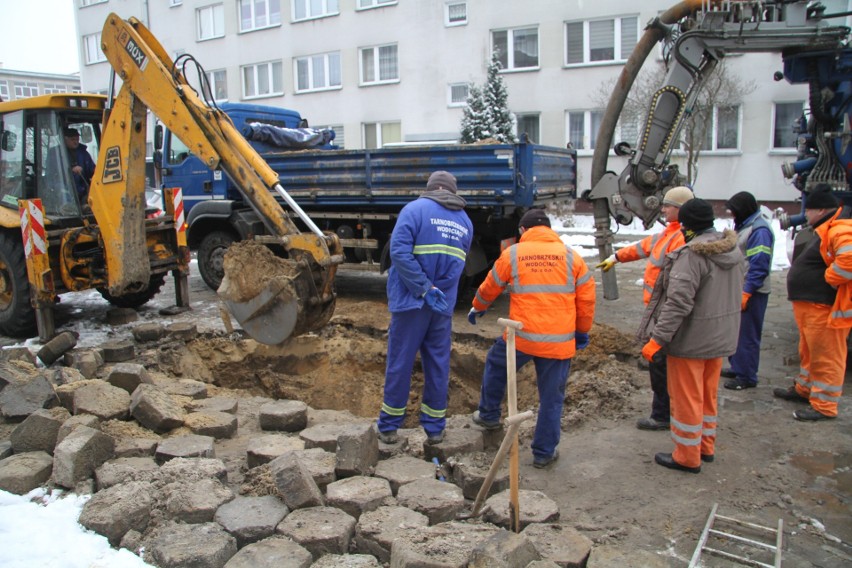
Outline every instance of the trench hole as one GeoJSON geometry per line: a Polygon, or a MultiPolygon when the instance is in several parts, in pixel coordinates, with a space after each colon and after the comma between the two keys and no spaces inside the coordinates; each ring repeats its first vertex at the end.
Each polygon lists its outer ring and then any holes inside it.
{"type": "MultiPolygon", "coordinates": [[[[160,358],[160,367],[168,372],[240,392],[245,395],[300,400],[317,409],[348,410],[359,417],[376,418],[381,407],[386,359],[387,339],[381,331],[367,327],[332,324],[317,333],[293,338],[283,346],[269,347],[247,340],[235,340],[229,337],[204,336],[188,344],[182,353],[160,358]]],[[[573,358],[567,391],[566,414],[569,422],[576,423],[593,414],[620,417],[626,412],[630,394],[648,383],[647,375],[638,370],[635,363],[638,350],[631,337],[610,326],[596,325],[591,332],[591,345],[573,358]]],[[[494,338],[467,333],[455,333],[451,355],[448,416],[471,414],[477,407],[485,357],[494,338]]],[[[536,409],[538,398],[534,365],[530,362],[517,373],[519,410],[536,409]]],[[[418,356],[413,371],[405,427],[417,426],[423,382],[423,371],[418,356]]]]}

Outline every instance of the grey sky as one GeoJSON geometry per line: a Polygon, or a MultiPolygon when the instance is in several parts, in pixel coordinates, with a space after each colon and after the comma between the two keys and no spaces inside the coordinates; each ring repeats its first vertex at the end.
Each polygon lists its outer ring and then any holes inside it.
{"type": "Polygon", "coordinates": [[[0,0],[0,61],[5,69],[14,70],[66,74],[70,74],[79,71],[78,47],[75,31],[74,8],[75,0],[0,0]]]}

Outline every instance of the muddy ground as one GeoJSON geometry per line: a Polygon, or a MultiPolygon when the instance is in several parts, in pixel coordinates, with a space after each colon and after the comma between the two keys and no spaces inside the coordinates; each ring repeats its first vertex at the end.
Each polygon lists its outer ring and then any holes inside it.
{"type": "MultiPolygon", "coordinates": [[[[772,528],[783,522],[783,566],[852,566],[852,406],[847,388],[838,420],[808,425],[793,420],[794,404],[772,398],[772,387],[788,386],[798,366],[795,325],[783,291],[786,272],[772,273],[774,290],[766,323],[759,388],[738,392],[721,389],[716,462],[703,465],[700,475],[670,471],[653,463],[653,454],[673,450],[669,433],[637,431],[635,421],[649,413],[651,396],[647,372],[638,367],[638,348],[632,338],[642,310],[640,263],[618,266],[620,299],[606,301],[598,284],[598,309],[590,347],[575,358],[570,377],[559,460],[551,470],[534,470],[529,449],[530,427],[522,432],[521,488],[542,490],[559,504],[563,521],[579,529],[596,542],[657,552],[672,566],[687,566],[714,503],[721,515],[772,528]]],[[[211,385],[210,397],[220,392],[243,397],[270,396],[303,400],[316,409],[347,410],[362,417],[375,417],[380,407],[389,319],[384,292],[385,278],[380,275],[343,273],[336,280],[339,294],[335,316],[324,330],[296,338],[282,347],[271,348],[224,334],[215,298],[194,275],[192,289],[193,312],[176,317],[197,322],[201,331],[213,331],[190,343],[187,349],[159,350],[155,360],[141,360],[166,375],[202,380],[211,385]]],[[[463,425],[476,406],[485,352],[500,331],[496,318],[507,316],[508,302],[504,296],[475,327],[466,322],[466,308],[455,312],[449,412],[451,426],[463,425]]],[[[519,373],[519,409],[535,408],[537,400],[532,365],[519,373]]],[[[414,373],[407,425],[415,428],[422,374],[418,366],[414,373]]],[[[171,290],[167,290],[141,312],[142,319],[157,319],[157,310],[172,303],[171,290]]],[[[87,307],[82,314],[70,308],[65,317],[98,319],[107,307],[87,307]]],[[[704,566],[731,566],[730,561],[710,560],[704,566]]]]}

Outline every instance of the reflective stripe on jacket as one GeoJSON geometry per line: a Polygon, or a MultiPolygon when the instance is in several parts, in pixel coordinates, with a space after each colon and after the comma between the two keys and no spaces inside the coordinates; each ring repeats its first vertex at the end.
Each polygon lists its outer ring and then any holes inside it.
{"type": "Polygon", "coordinates": [[[738,231],[738,245],[745,258],[746,277],[743,287],[743,292],[751,294],[755,292],[769,294],[771,289],[769,276],[771,269],[774,244],[774,233],[766,218],[759,211],[748,217],[738,231]]]}
{"type": "Polygon", "coordinates": [[[834,328],[848,328],[852,326],[852,207],[841,207],[831,218],[817,227],[814,232],[821,238],[820,253],[827,267],[824,273],[826,282],[837,289],[836,299],[832,307],[828,325],[834,328]]]}
{"type": "Polygon", "coordinates": [[[551,228],[540,226],[528,229],[521,237],[519,243],[506,249],[495,263],[485,280],[480,286],[473,301],[473,307],[479,311],[486,310],[507,287],[510,295],[509,318],[523,323],[523,329],[516,332],[516,349],[530,355],[555,359],[570,359],[575,353],[575,332],[588,333],[593,323],[595,302],[595,281],[582,257],[562,242],[551,228]]]}
{"type": "Polygon", "coordinates": [[[618,262],[629,262],[638,260],[647,259],[644,275],[644,287],[643,300],[645,304],[649,303],[654,286],[664,262],[666,254],[681,247],[686,243],[681,230],[680,222],[674,221],[667,224],[663,231],[647,237],[631,245],[618,250],[615,255],[618,262]]]}
{"type": "Polygon", "coordinates": [[[402,210],[392,232],[390,247],[392,263],[387,282],[388,305],[391,313],[423,308],[424,302],[423,295],[434,285],[445,294],[449,307],[445,315],[451,316],[456,301],[458,281],[464,268],[466,255],[470,248],[473,234],[472,224],[464,210],[451,210],[431,199],[421,197],[407,204],[402,210]]]}

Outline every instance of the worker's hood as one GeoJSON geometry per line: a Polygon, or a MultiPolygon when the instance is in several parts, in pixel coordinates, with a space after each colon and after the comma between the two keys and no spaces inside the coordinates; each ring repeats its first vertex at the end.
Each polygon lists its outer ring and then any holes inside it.
{"type": "Polygon", "coordinates": [[[714,230],[708,231],[697,235],[686,245],[695,253],[706,257],[721,268],[728,270],[742,263],[743,259],[742,254],[737,246],[737,233],[730,229],[726,229],[721,233],[714,230]]]}
{"type": "Polygon", "coordinates": [[[452,192],[446,189],[441,188],[436,190],[427,191],[420,196],[423,198],[427,198],[432,200],[451,210],[462,210],[466,206],[466,202],[463,198],[452,192]]]}

